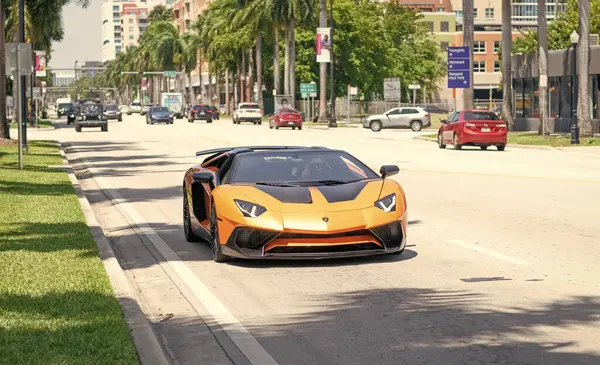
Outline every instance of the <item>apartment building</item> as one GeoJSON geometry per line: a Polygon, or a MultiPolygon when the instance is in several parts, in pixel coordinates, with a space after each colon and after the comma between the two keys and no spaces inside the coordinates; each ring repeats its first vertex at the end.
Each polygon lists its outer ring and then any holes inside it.
{"type": "Polygon", "coordinates": [[[121,46],[123,50],[130,46],[138,45],[140,37],[148,27],[148,15],[149,9],[144,7],[139,7],[134,3],[128,3],[122,5],[121,20],[121,46]]]}
{"type": "Polygon", "coordinates": [[[395,2],[409,8],[414,9],[425,12],[452,12],[452,4],[451,0],[395,0],[395,2]]]}

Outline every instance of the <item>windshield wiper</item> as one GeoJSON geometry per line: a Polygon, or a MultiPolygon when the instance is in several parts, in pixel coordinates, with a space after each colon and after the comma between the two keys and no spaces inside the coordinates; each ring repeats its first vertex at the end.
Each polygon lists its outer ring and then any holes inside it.
{"type": "Polygon", "coordinates": [[[296,187],[299,185],[295,185],[287,183],[270,182],[262,181],[261,181],[253,183],[256,185],[272,186],[281,187],[296,187]]]}
{"type": "Polygon", "coordinates": [[[327,180],[323,180],[304,182],[305,183],[312,183],[329,186],[330,185],[339,185],[352,183],[357,182],[362,180],[341,180],[329,179],[325,179],[327,180]]]}

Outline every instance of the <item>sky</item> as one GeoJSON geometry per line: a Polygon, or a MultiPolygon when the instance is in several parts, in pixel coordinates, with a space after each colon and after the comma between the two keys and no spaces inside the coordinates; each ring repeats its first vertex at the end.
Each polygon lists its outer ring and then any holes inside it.
{"type": "MultiPolygon", "coordinates": [[[[102,43],[101,34],[101,10],[102,0],[91,0],[89,7],[85,9],[82,9],[73,4],[65,6],[63,10],[63,19],[64,37],[62,42],[53,44],[53,48],[52,57],[49,66],[57,68],[73,67],[76,60],[81,62],[86,61],[101,61],[101,47],[102,43]]],[[[69,71],[59,71],[66,73],[69,71]]]]}

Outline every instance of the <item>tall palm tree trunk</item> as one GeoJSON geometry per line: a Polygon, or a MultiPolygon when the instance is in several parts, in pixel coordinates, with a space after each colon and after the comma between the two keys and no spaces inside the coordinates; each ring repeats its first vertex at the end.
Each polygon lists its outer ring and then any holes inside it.
{"type": "Polygon", "coordinates": [[[503,106],[502,108],[504,117],[510,129],[514,129],[513,108],[512,83],[512,9],[511,0],[502,0],[502,63],[503,85],[503,106]]]}
{"type": "Polygon", "coordinates": [[[195,95],[192,83],[191,71],[189,70],[185,70],[187,71],[188,85],[189,100],[189,104],[194,104],[195,95]]]}
{"type": "MultiPolygon", "coordinates": [[[[199,99],[199,100],[203,100],[203,86],[202,77],[203,65],[202,54],[203,53],[199,52],[198,63],[198,78],[199,84],[198,88],[199,94],[198,93],[199,99]]],[[[197,101],[193,101],[194,104],[197,101]]]]}
{"type": "Polygon", "coordinates": [[[227,66],[225,69],[225,112],[226,114],[230,114],[230,79],[229,70],[227,66]]]}
{"type": "Polygon", "coordinates": [[[211,59],[209,55],[209,58],[207,62],[208,86],[207,84],[207,96],[208,102],[207,104],[212,106],[213,104],[213,93],[212,82],[211,63],[211,59]]]}
{"type": "Polygon", "coordinates": [[[262,110],[264,110],[263,99],[263,93],[262,88],[263,84],[262,75],[262,37],[260,31],[257,35],[256,44],[256,75],[258,92],[257,93],[257,102],[262,110]]]}
{"type": "Polygon", "coordinates": [[[216,107],[220,110],[221,101],[220,96],[221,95],[220,88],[220,76],[219,72],[215,72],[215,87],[216,103],[216,107]]]}
{"type": "Polygon", "coordinates": [[[236,83],[238,90],[236,91],[237,101],[236,99],[236,104],[243,102],[243,89],[244,91],[243,85],[243,81],[241,73],[242,71],[241,59],[238,56],[237,65],[237,83],[236,83]]]}
{"type": "Polygon", "coordinates": [[[590,47],[590,0],[578,0],[579,20],[579,26],[580,32],[578,61],[579,65],[578,96],[578,123],[581,127],[581,133],[583,137],[590,137],[594,134],[590,115],[589,75],[590,47]]]}
{"type": "Polygon", "coordinates": [[[245,97],[246,89],[246,85],[248,81],[247,76],[246,61],[246,57],[245,52],[246,51],[242,50],[242,62],[241,66],[242,78],[240,78],[240,96],[241,102],[250,101],[245,97]]]}
{"type": "MultiPolygon", "coordinates": [[[[474,0],[463,0],[463,45],[470,48],[470,59],[473,60],[474,27],[474,0]]],[[[470,110],[473,109],[474,84],[473,73],[473,68],[471,65],[470,70],[470,87],[463,90],[463,97],[464,109],[470,110]]]]}
{"type": "MultiPolygon", "coordinates": [[[[6,114],[6,79],[5,66],[6,62],[5,55],[5,44],[6,42],[4,29],[3,27],[1,32],[0,30],[0,139],[10,139],[10,131],[6,114]]],[[[0,23],[4,28],[5,20],[5,9],[0,7],[0,23]]]]}
{"type": "Polygon", "coordinates": [[[547,65],[548,59],[548,35],[546,13],[546,0],[538,0],[538,53],[539,75],[539,107],[540,121],[539,134],[545,136],[549,133],[548,128],[548,69],[547,65]]]}
{"type": "Polygon", "coordinates": [[[290,95],[290,42],[290,38],[289,25],[286,25],[284,32],[285,44],[284,67],[284,95],[290,95]]]}
{"type": "Polygon", "coordinates": [[[246,96],[248,101],[252,102],[255,100],[254,97],[253,93],[254,89],[254,64],[253,49],[251,46],[248,50],[248,79],[246,87],[246,96]]]}
{"type": "Polygon", "coordinates": [[[279,34],[279,30],[277,26],[274,26],[274,47],[273,51],[274,55],[273,68],[273,72],[274,88],[277,94],[279,94],[281,90],[280,77],[280,55],[279,34]]]}
{"type": "Polygon", "coordinates": [[[290,29],[289,34],[290,42],[289,40],[290,50],[289,77],[289,81],[291,100],[291,104],[295,109],[296,81],[296,77],[295,68],[296,62],[295,55],[296,57],[295,35],[295,31],[296,21],[292,20],[290,24],[290,29]]]}
{"type": "MultiPolygon", "coordinates": [[[[327,63],[319,63],[320,71],[320,85],[319,112],[318,121],[323,122],[327,122],[327,110],[326,106],[327,100],[327,63]]],[[[320,0],[319,27],[327,27],[327,0],[320,0]]]]}

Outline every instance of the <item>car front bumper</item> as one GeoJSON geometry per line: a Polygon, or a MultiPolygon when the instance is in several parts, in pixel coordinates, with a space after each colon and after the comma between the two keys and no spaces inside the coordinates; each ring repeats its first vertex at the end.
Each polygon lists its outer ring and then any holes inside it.
{"type": "Polygon", "coordinates": [[[97,120],[85,120],[83,121],[76,121],[76,125],[79,125],[83,127],[101,127],[105,125],[107,125],[108,122],[107,121],[97,120]]]}
{"type": "Polygon", "coordinates": [[[109,120],[115,120],[123,118],[121,114],[108,114],[104,116],[106,117],[105,118],[109,120]]]}

